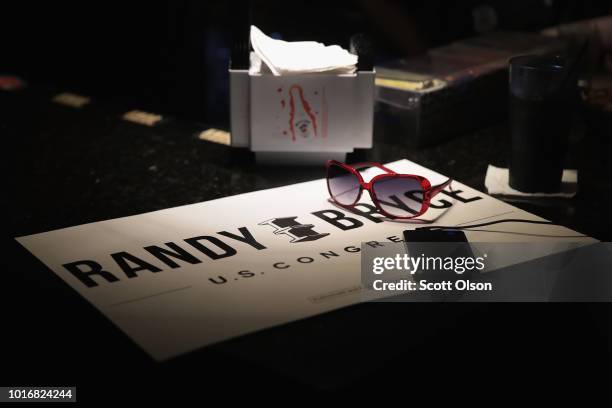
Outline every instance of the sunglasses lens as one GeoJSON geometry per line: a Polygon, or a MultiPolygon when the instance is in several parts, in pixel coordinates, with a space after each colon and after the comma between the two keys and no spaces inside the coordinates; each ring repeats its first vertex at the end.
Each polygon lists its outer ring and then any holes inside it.
{"type": "Polygon", "coordinates": [[[360,192],[360,185],[359,180],[356,175],[347,170],[342,167],[335,165],[329,165],[327,175],[327,180],[329,191],[333,199],[338,203],[342,205],[350,205],[354,204],[358,197],[360,192]]]}
{"type": "Polygon", "coordinates": [[[424,192],[421,184],[418,179],[406,177],[391,177],[378,180],[373,185],[373,190],[381,208],[389,214],[397,217],[408,218],[413,217],[422,211],[423,205],[424,192]]]}

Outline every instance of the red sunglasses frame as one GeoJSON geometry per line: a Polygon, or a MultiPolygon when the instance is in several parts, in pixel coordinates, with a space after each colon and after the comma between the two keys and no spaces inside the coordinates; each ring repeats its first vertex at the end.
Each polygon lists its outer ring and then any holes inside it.
{"type": "Polygon", "coordinates": [[[371,162],[365,162],[349,165],[333,160],[329,160],[326,164],[326,179],[328,191],[333,202],[343,207],[351,207],[356,205],[361,198],[364,190],[368,191],[372,201],[380,213],[391,219],[413,219],[422,215],[429,209],[432,197],[434,197],[451,184],[452,180],[450,178],[444,183],[432,186],[430,182],[427,178],[421,176],[408,174],[400,174],[390,169],[379,163],[371,162]],[[420,212],[411,216],[397,216],[389,213],[382,208],[374,190],[373,186],[376,182],[392,178],[406,178],[418,181],[423,189],[423,198],[420,212]],[[352,204],[343,204],[337,201],[331,191],[329,184],[329,167],[336,166],[348,171],[356,176],[360,185],[360,189],[356,199],[352,204]],[[358,170],[359,169],[375,167],[387,172],[376,176],[366,183],[358,170]]]}

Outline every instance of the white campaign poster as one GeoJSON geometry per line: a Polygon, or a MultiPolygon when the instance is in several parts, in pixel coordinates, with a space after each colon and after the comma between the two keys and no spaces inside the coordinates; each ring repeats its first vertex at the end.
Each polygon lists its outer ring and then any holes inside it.
{"type": "MultiPolygon", "coordinates": [[[[156,360],[163,360],[229,338],[360,302],[360,244],[372,241],[387,242],[401,239],[403,230],[412,228],[420,221],[405,222],[385,220],[373,212],[366,192],[356,210],[362,214],[353,213],[329,203],[325,180],[308,182],[138,215],[88,224],[17,238],[20,243],[102,312],[156,360]]],[[[436,197],[424,218],[441,225],[458,225],[477,221],[507,218],[540,219],[455,181],[452,189],[436,197]]],[[[521,242],[561,240],[577,241],[577,233],[560,226],[520,224],[498,224],[493,232],[466,232],[471,242],[521,242]]],[[[424,175],[434,184],[444,181],[445,177],[404,159],[389,165],[396,172],[424,175]]]]}

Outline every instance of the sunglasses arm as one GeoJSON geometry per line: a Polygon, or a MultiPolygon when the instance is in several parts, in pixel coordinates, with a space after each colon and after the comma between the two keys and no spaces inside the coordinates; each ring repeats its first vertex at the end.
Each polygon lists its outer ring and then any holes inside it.
{"type": "Polygon", "coordinates": [[[430,197],[432,198],[438,194],[442,191],[452,183],[452,179],[449,178],[448,180],[441,184],[432,186],[429,191],[430,191],[430,197]]]}
{"type": "Polygon", "coordinates": [[[378,168],[390,174],[396,174],[396,172],[378,163],[372,162],[360,162],[362,163],[351,164],[350,166],[357,170],[362,169],[374,167],[378,168]]]}

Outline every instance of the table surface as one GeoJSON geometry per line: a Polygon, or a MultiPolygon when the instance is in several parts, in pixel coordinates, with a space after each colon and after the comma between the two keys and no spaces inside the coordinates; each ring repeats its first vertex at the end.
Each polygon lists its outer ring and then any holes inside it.
{"type": "MultiPolygon", "coordinates": [[[[7,147],[3,164],[9,192],[3,195],[3,206],[9,211],[5,224],[7,242],[3,259],[11,295],[5,299],[12,331],[6,353],[16,383],[28,383],[34,366],[38,380],[56,383],[77,384],[82,373],[99,380],[102,370],[111,370],[123,381],[135,375],[144,384],[173,384],[174,389],[195,386],[203,379],[218,387],[232,389],[234,384],[260,389],[268,379],[276,385],[291,389],[329,388],[358,390],[365,384],[381,383],[391,368],[417,361],[424,374],[449,361],[464,367],[468,360],[460,355],[442,356],[435,352],[450,340],[469,354],[477,350],[495,353],[495,341],[522,343],[524,333],[536,333],[529,346],[496,354],[495,363],[516,364],[525,356],[537,356],[543,364],[556,366],[556,355],[571,343],[582,345],[591,358],[610,357],[607,305],[585,305],[529,308],[525,305],[400,305],[374,304],[358,305],[233,340],[157,365],[98,312],[13,241],[13,237],[187,204],[324,177],[323,167],[257,167],[250,153],[197,139],[197,133],[207,126],[170,117],[154,128],[119,120],[120,107],[99,101],[78,110],[50,102],[54,90],[31,88],[17,92],[0,92],[0,132],[7,147]],[[198,379],[184,377],[179,373],[203,365],[211,368],[198,379]],[[585,340],[589,333],[597,340],[585,340]],[[372,352],[382,353],[373,359],[372,352]]],[[[571,200],[556,199],[515,201],[511,204],[607,242],[612,234],[610,150],[612,131],[610,117],[589,112],[581,133],[573,137],[569,166],[579,169],[579,195],[571,200]]],[[[461,136],[431,148],[413,149],[398,138],[394,143],[376,140],[374,149],[356,153],[353,158],[385,162],[407,158],[484,192],[484,176],[488,164],[505,165],[508,148],[507,127],[503,124],[461,136]]],[[[83,391],[93,396],[97,388],[93,385],[83,391]]],[[[119,392],[128,393],[129,385],[118,386],[119,392]]]]}

